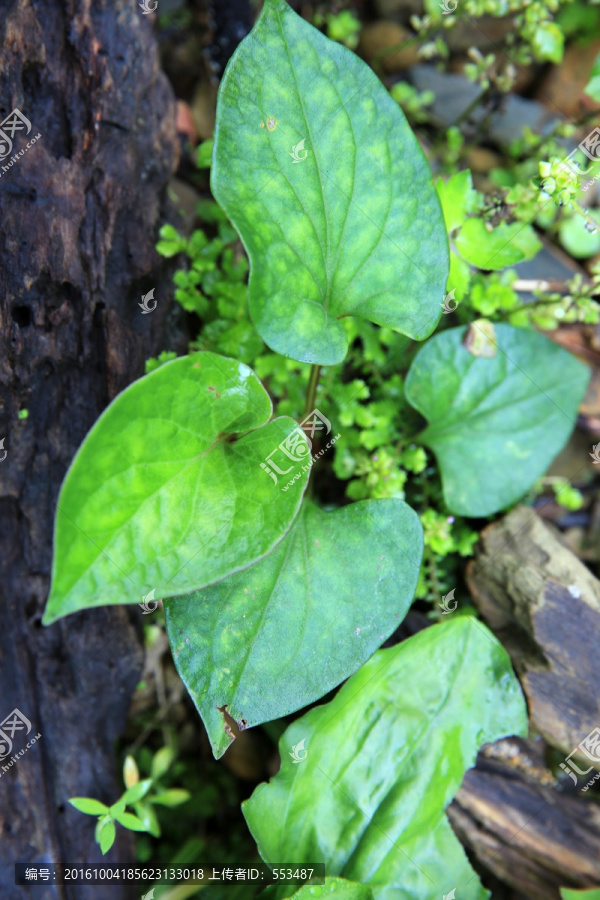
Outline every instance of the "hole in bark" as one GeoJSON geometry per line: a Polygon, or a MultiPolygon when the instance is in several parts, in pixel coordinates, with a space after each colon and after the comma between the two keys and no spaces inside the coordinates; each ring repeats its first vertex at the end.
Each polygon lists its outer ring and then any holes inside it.
{"type": "Polygon", "coordinates": [[[13,320],[21,329],[31,325],[32,319],[31,311],[29,307],[24,305],[17,305],[12,306],[12,316],[13,320]]]}

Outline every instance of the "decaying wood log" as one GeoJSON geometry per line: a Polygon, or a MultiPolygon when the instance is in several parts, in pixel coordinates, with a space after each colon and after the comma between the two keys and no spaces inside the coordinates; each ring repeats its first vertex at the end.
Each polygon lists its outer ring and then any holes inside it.
{"type": "MultiPolygon", "coordinates": [[[[32,127],[15,131],[10,156],[0,160],[0,238],[2,250],[0,341],[0,434],[7,456],[0,449],[0,635],[0,721],[18,708],[42,737],[6,771],[0,768],[0,895],[3,900],[33,896],[38,899],[105,897],[104,888],[14,887],[14,862],[95,862],[102,856],[93,839],[94,819],[75,812],[67,798],[86,794],[113,803],[123,786],[114,769],[114,741],[123,730],[132,693],[139,678],[142,657],[138,607],[95,609],[42,628],[40,619],[49,586],[53,520],[59,486],[81,440],[112,397],[143,372],[145,358],[165,347],[164,331],[171,293],[168,275],[160,276],[154,244],[165,213],[166,184],[176,164],[175,105],[170,87],[160,71],[151,25],[134,0],[40,0],[5,0],[0,21],[0,120],[17,108],[32,127]],[[142,315],[137,302],[153,287],[158,304],[152,314],[142,315]]],[[[132,862],[131,836],[120,828],[117,842],[107,861],[132,862]]],[[[112,900],[139,896],[136,886],[110,886],[112,900]]],[[[27,738],[17,731],[8,759],[25,746],[27,738]]]]}
{"type": "Polygon", "coordinates": [[[553,533],[531,509],[520,506],[501,521],[488,527],[482,534],[482,551],[468,569],[467,580],[475,602],[483,617],[505,646],[519,675],[528,703],[532,727],[551,745],[569,754],[593,728],[600,726],[600,692],[597,685],[597,655],[600,644],[600,583],[589,570],[553,533]]]}
{"type": "Polygon", "coordinates": [[[469,771],[449,811],[450,820],[463,843],[473,851],[476,860],[517,891],[518,895],[536,900],[559,900],[559,886],[586,888],[600,886],[600,809],[595,786],[582,791],[600,766],[600,708],[600,696],[597,679],[597,649],[600,644],[600,583],[530,508],[517,508],[502,520],[483,530],[480,555],[468,566],[467,581],[478,610],[510,654],[527,698],[532,732],[542,736],[531,742],[512,738],[483,748],[475,768],[469,771]],[[548,769],[544,743],[558,750],[557,760],[572,754],[580,772],[590,769],[588,776],[579,776],[564,761],[565,771],[548,769]],[[587,755],[578,745],[591,736],[587,755]]]}

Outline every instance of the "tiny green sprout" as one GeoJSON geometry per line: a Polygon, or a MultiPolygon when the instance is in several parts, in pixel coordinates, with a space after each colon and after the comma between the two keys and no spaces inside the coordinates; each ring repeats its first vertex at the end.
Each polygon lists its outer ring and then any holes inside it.
{"type": "Polygon", "coordinates": [[[24,408],[18,411],[18,418],[21,420],[27,419],[29,415],[29,410],[24,408]]]}
{"type": "Polygon", "coordinates": [[[95,832],[95,838],[104,856],[112,846],[116,837],[116,823],[131,831],[148,833],[155,837],[160,837],[160,827],[153,806],[161,806],[174,807],[186,802],[190,796],[188,791],[178,788],[164,788],[156,784],[167,772],[174,758],[173,751],[168,747],[163,747],[152,758],[150,777],[140,779],[140,773],[135,759],[130,755],[126,756],[123,768],[123,779],[126,789],[119,799],[109,807],[94,798],[78,797],[70,798],[69,803],[81,813],[98,817],[95,832]],[[127,812],[127,807],[133,808],[134,812],[127,812]]]}

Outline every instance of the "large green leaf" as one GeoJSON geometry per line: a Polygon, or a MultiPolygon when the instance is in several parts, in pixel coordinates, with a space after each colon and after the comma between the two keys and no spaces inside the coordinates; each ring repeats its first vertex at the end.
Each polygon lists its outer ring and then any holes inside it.
{"type": "Polygon", "coordinates": [[[578,404],[584,395],[590,371],[569,353],[535,332],[506,325],[495,325],[495,356],[490,358],[473,356],[463,345],[464,328],[450,329],[432,338],[417,353],[407,377],[405,388],[408,401],[427,418],[429,425],[421,435],[421,440],[435,452],[441,472],[446,502],[452,512],[467,516],[488,516],[518,500],[546,470],[566,442],[576,422],[578,404]]]}
{"type": "Polygon", "coordinates": [[[326,877],[323,885],[316,885],[308,884],[292,895],[292,900],[326,900],[373,900],[373,894],[369,886],[350,882],[340,878],[326,877]]]}
{"type": "Polygon", "coordinates": [[[283,493],[259,466],[292,432],[304,443],[304,434],[292,419],[284,417],[268,422],[272,411],[270,399],[254,373],[245,364],[210,353],[200,353],[168,363],[131,385],[110,404],[89,433],[76,456],[62,486],[57,506],[52,586],[44,618],[46,624],[81,608],[120,603],[139,603],[147,592],[154,590],[158,599],[199,589],[249,565],[268,554],[287,532],[299,509],[309,473],[284,456],[299,471],[294,489],[283,493]],[[235,441],[231,436],[249,432],[235,441]]]}
{"type": "Polygon", "coordinates": [[[448,274],[448,245],[444,222],[428,164],[401,110],[371,70],[356,55],[338,43],[330,41],[292,11],[284,0],[266,0],[261,16],[228,65],[219,92],[211,184],[215,196],[239,231],[251,261],[249,301],[252,318],[262,338],[276,351],[302,361],[323,364],[341,363],[347,351],[347,335],[339,319],[348,315],[364,318],[421,340],[432,332],[439,318],[448,274]]]}
{"type": "Polygon", "coordinates": [[[219,709],[224,706],[242,728],[279,718],[315,701],[357,670],[400,624],[414,596],[422,552],[422,528],[415,512],[401,500],[387,499],[361,502],[327,513],[306,502],[287,536],[265,560],[242,572],[186,598],[176,598],[166,602],[166,622],[176,666],[202,716],[216,756],[221,756],[232,740],[219,709]]]}
{"type": "Polygon", "coordinates": [[[428,628],[398,646],[378,652],[342,687],[332,702],[312,710],[287,729],[280,741],[281,770],[271,782],[259,786],[242,808],[262,857],[272,865],[291,857],[296,862],[324,862],[328,874],[371,885],[376,900],[437,900],[455,888],[457,896],[475,900],[486,898],[444,813],[482,744],[512,733],[526,734],[527,723],[525,702],[505,651],[484,626],[469,616],[428,628]]]}

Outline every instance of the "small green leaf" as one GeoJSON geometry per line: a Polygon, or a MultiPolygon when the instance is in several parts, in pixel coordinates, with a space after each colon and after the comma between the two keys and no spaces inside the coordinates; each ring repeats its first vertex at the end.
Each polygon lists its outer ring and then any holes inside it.
{"type": "Polygon", "coordinates": [[[448,272],[448,250],[445,226],[427,161],[401,110],[369,67],[345,47],[329,40],[291,10],[285,0],[267,0],[252,32],[240,45],[229,63],[219,91],[211,184],[213,193],[239,232],[250,258],[249,307],[256,328],[270,348],[300,361],[331,365],[343,361],[349,345],[341,317],[357,316],[420,340],[432,332],[438,320],[448,272]]]}
{"type": "Polygon", "coordinates": [[[223,707],[244,729],[288,714],[317,700],[354,672],[401,623],[415,594],[422,551],[422,530],[417,515],[401,500],[383,499],[356,503],[328,513],[307,502],[281,545],[261,563],[192,596],[166,601],[166,624],[175,664],[203,719],[216,757],[223,755],[232,740],[219,709],[223,707]]]}
{"type": "Polygon", "coordinates": [[[564,888],[560,888],[561,897],[565,900],[600,900],[600,888],[595,889],[581,890],[577,890],[564,888]]]}
{"type": "Polygon", "coordinates": [[[186,802],[190,799],[191,795],[187,790],[175,788],[172,788],[155,795],[150,798],[150,802],[157,805],[161,805],[167,807],[176,807],[186,802]]]}
{"type": "Polygon", "coordinates": [[[590,79],[583,91],[594,100],[600,104],[600,52],[595,58],[590,75],[590,79]]]}
{"type": "Polygon", "coordinates": [[[83,813],[96,816],[108,813],[109,808],[101,802],[91,798],[71,798],[68,802],[77,810],[83,813]]]}
{"type": "Polygon", "coordinates": [[[145,826],[147,832],[156,837],[160,837],[161,831],[159,823],[155,812],[151,805],[147,802],[137,803],[134,808],[136,813],[145,826]]]}
{"type": "Polygon", "coordinates": [[[295,863],[324,862],[328,874],[371,886],[375,900],[405,897],[415,900],[439,900],[455,886],[458,899],[481,900],[486,896],[443,812],[458,790],[481,745],[508,734],[527,734],[527,709],[506,652],[483,624],[465,616],[424,630],[399,645],[376,653],[340,690],[332,701],[309,712],[290,726],[280,740],[281,771],[267,784],[260,784],[242,809],[262,857],[272,865],[293,858],[295,863]]]}
{"type": "Polygon", "coordinates": [[[65,478],[57,504],[52,585],[44,618],[45,625],[82,608],[121,603],[140,603],[150,592],[155,599],[191,592],[252,564],[270,552],[288,530],[300,506],[308,477],[297,462],[298,483],[293,492],[277,490],[261,465],[285,438],[305,434],[292,419],[283,416],[268,423],[272,411],[271,400],[254,373],[241,362],[203,352],[169,362],[130,386],[110,404],[85,439],[65,478]]]}
{"type": "Polygon", "coordinates": [[[559,238],[562,245],[572,256],[578,259],[586,259],[597,254],[600,250],[600,218],[597,214],[591,218],[599,222],[596,231],[591,231],[586,227],[587,223],[585,218],[576,211],[573,215],[564,217],[559,226],[559,238]]]}
{"type": "Polygon", "coordinates": [[[109,808],[109,814],[112,818],[116,818],[117,815],[125,811],[126,801],[124,797],[121,797],[118,801],[109,808]]]}
{"type": "Polygon", "coordinates": [[[480,204],[479,193],[473,189],[471,172],[467,169],[454,174],[447,182],[440,178],[436,181],[436,188],[441,203],[447,230],[449,234],[464,224],[469,213],[475,212],[480,204]]]}
{"type": "Polygon", "coordinates": [[[492,357],[474,356],[463,346],[464,328],[450,329],[432,338],[417,353],[407,377],[405,387],[407,400],[430,422],[420,439],[435,452],[441,472],[446,503],[452,513],[476,517],[488,516],[518,500],[546,470],[568,439],[576,422],[577,410],[589,380],[589,369],[569,353],[535,332],[498,323],[495,327],[496,354],[492,357]]]}
{"type": "Polygon", "coordinates": [[[197,164],[199,168],[209,168],[211,165],[214,140],[210,139],[202,142],[197,149],[197,164]]]}
{"type": "Polygon", "coordinates": [[[145,796],[146,796],[152,785],[152,779],[144,779],[125,791],[122,798],[125,802],[127,806],[137,802],[145,796]]]}
{"type": "Polygon", "coordinates": [[[113,844],[116,836],[116,830],[114,822],[108,819],[100,831],[99,837],[99,841],[102,854],[106,854],[113,844]]]}
{"type": "Polygon", "coordinates": [[[536,60],[540,62],[548,61],[553,63],[558,64],[562,61],[564,50],[564,35],[559,25],[554,22],[544,22],[537,26],[531,44],[536,60]]]}
{"type": "Polygon", "coordinates": [[[291,896],[290,900],[324,900],[324,898],[335,900],[373,900],[373,892],[369,886],[355,883],[340,878],[326,877],[323,885],[306,884],[291,896]]]}
{"type": "Polygon", "coordinates": [[[156,780],[166,773],[173,762],[174,756],[174,750],[169,746],[164,746],[157,751],[153,758],[151,768],[151,773],[152,779],[156,780]]]}
{"type": "Polygon", "coordinates": [[[143,832],[148,830],[143,821],[131,813],[122,812],[115,815],[114,817],[117,822],[127,829],[139,832],[143,832]]]}
{"type": "Polygon", "coordinates": [[[537,238],[533,228],[520,222],[511,224],[501,223],[490,232],[481,218],[472,217],[466,221],[455,240],[456,249],[466,261],[483,270],[497,270],[534,257],[541,248],[541,244],[537,238]]]}

